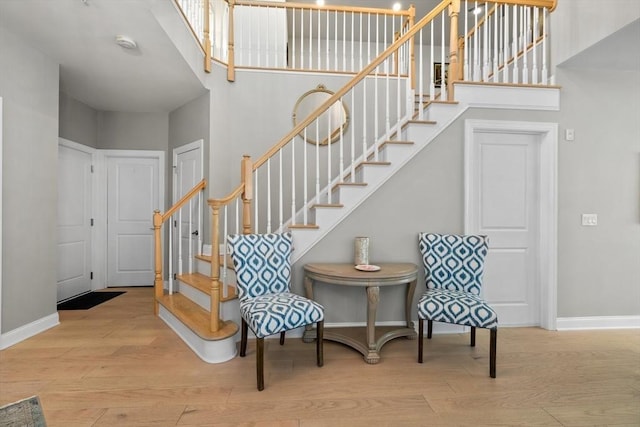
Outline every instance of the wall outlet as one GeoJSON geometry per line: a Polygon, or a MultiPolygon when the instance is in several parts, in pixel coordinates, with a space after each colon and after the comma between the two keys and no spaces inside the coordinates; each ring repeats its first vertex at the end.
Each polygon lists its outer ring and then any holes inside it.
{"type": "Polygon", "coordinates": [[[597,219],[597,214],[582,214],[582,225],[585,226],[597,226],[598,218],[597,219]]]}

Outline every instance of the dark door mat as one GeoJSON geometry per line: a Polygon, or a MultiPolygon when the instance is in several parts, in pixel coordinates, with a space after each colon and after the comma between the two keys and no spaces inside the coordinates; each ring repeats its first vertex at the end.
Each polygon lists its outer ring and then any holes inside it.
{"type": "Polygon", "coordinates": [[[57,310],[84,310],[89,309],[118,296],[126,292],[123,291],[103,291],[101,292],[91,292],[72,299],[58,304],[57,306],[57,310]]]}

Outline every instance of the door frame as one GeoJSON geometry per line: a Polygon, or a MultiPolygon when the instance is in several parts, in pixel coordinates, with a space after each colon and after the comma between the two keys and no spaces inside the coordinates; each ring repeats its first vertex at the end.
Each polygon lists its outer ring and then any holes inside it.
{"type": "Polygon", "coordinates": [[[178,195],[177,197],[178,192],[176,184],[177,178],[177,157],[181,154],[189,151],[195,149],[200,149],[200,163],[202,176],[201,179],[204,178],[204,139],[199,139],[199,140],[177,147],[173,149],[172,158],[172,193],[172,204],[174,204],[179,200],[178,195]]]}
{"type": "Polygon", "coordinates": [[[91,178],[91,191],[92,195],[91,199],[91,216],[94,220],[94,226],[91,227],[91,236],[90,255],[91,269],[94,274],[93,278],[91,281],[91,290],[93,291],[101,289],[96,278],[96,268],[99,264],[100,260],[98,257],[96,248],[99,247],[95,244],[98,235],[99,235],[95,220],[98,209],[99,189],[96,171],[96,166],[98,159],[99,150],[61,137],[58,137],[58,145],[86,153],[91,156],[91,165],[92,169],[91,178]]]}
{"type": "MultiPolygon", "coordinates": [[[[204,179],[204,139],[200,139],[193,142],[174,148],[172,152],[172,171],[171,176],[172,198],[171,204],[174,205],[178,202],[181,196],[178,195],[177,177],[177,161],[179,155],[198,148],[200,152],[199,158],[201,175],[199,180],[204,179]]],[[[171,257],[170,262],[174,273],[178,271],[178,253],[171,248],[171,257]]],[[[200,208],[202,211],[200,214],[201,222],[198,226],[200,233],[203,233],[204,225],[204,220],[206,201],[206,199],[200,208]]],[[[176,228],[172,225],[170,228],[172,242],[176,242],[178,233],[176,228]]],[[[173,279],[169,277],[169,287],[171,288],[171,284],[173,279]]],[[[202,248],[198,248],[198,252],[202,250],[202,248]]],[[[200,235],[204,238],[203,234],[200,235]]]]}
{"type": "Polygon", "coordinates": [[[517,133],[535,135],[539,144],[540,153],[538,176],[539,193],[538,200],[539,239],[538,252],[536,257],[539,271],[540,326],[545,329],[556,330],[557,314],[557,164],[558,123],[466,119],[465,124],[464,171],[464,229],[466,234],[472,232],[471,224],[476,223],[475,210],[471,208],[471,200],[472,182],[476,166],[473,153],[478,144],[475,138],[476,133],[483,132],[510,133],[517,133]]]}
{"type": "MultiPolygon", "coordinates": [[[[160,180],[159,185],[159,203],[161,211],[166,211],[165,198],[165,184],[166,178],[165,171],[166,167],[165,160],[165,152],[156,150],[98,150],[96,175],[98,183],[97,202],[97,207],[95,216],[96,240],[95,251],[98,261],[94,267],[94,278],[96,289],[104,289],[108,287],[107,278],[108,265],[107,254],[108,246],[107,203],[108,196],[107,179],[107,167],[108,159],[113,157],[124,158],[154,158],[158,159],[160,180]]],[[[153,212],[149,212],[151,225],[153,212]]],[[[164,248],[164,240],[162,244],[164,248]]]]}

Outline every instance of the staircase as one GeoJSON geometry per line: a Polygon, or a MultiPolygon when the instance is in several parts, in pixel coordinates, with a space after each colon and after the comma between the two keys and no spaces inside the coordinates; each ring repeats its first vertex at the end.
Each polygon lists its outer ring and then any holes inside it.
{"type": "MultiPolygon", "coordinates": [[[[423,81],[424,73],[417,73],[409,58],[415,56],[419,64],[434,64],[433,52],[428,58],[420,52],[415,55],[399,55],[399,51],[410,52],[414,38],[423,38],[423,32],[452,5],[459,2],[446,0],[407,31],[304,120],[299,123],[262,157],[255,162],[246,156],[242,162],[242,183],[225,198],[209,200],[212,216],[211,256],[197,256],[196,272],[177,275],[176,290],[170,284],[168,292],[163,281],[162,252],[157,243],[156,260],[156,313],[207,363],[220,363],[235,357],[238,325],[240,320],[231,262],[225,256],[225,235],[235,233],[292,231],[296,248],[291,262],[296,262],[417,154],[429,144],[469,108],[505,108],[556,109],[559,104],[559,88],[547,85],[523,85],[519,82],[500,81],[536,56],[535,43],[516,52],[511,63],[505,59],[501,67],[482,67],[483,83],[473,83],[466,65],[474,59],[472,53],[460,54],[455,38],[456,51],[451,54],[451,76],[459,77],[443,84],[439,95],[435,97],[434,80],[423,81]],[[368,106],[375,99],[373,107],[351,112],[361,126],[348,131],[341,128],[334,144],[312,146],[299,139],[299,135],[318,134],[322,115],[337,103],[348,100],[353,109],[360,105],[368,106]],[[465,58],[456,68],[455,57],[465,58]]],[[[157,241],[161,241],[161,227],[180,207],[174,206],[169,212],[153,218],[157,241]]],[[[541,80],[547,81],[543,72],[541,80]]]]}

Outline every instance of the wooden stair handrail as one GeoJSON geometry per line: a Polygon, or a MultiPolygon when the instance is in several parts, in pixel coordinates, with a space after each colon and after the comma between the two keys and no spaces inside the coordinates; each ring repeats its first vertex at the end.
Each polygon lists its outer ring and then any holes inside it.
{"type": "Polygon", "coordinates": [[[163,215],[159,210],[155,210],[153,216],[154,244],[154,261],[155,265],[154,272],[154,313],[158,316],[159,308],[158,299],[162,297],[164,292],[163,281],[163,256],[162,249],[161,230],[163,223],[167,221],[172,215],[200,192],[206,188],[206,180],[204,179],[198,183],[167,211],[163,215]]]}
{"type": "Polygon", "coordinates": [[[174,213],[185,205],[190,199],[194,197],[197,193],[206,188],[206,180],[204,179],[197,184],[177,202],[168,210],[162,215],[162,222],[164,222],[170,218],[174,213]]]}

